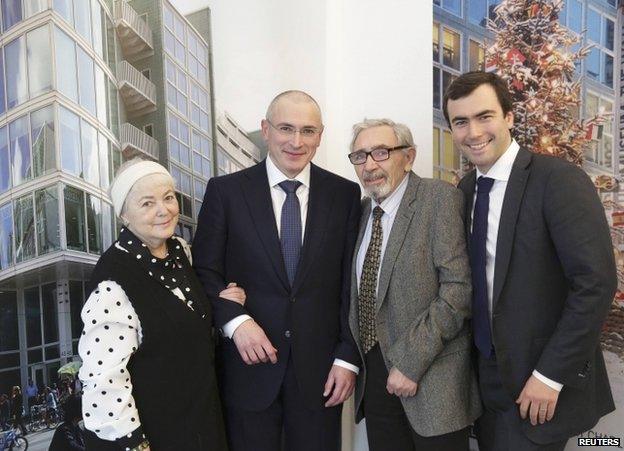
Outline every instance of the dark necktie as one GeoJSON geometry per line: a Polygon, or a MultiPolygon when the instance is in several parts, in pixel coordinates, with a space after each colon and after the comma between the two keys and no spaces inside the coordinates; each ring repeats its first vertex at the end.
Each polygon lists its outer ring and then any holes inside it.
{"type": "Polygon", "coordinates": [[[480,176],[477,182],[477,195],[474,208],[470,244],[470,259],[472,274],[473,292],[472,319],[474,339],[476,346],[484,357],[489,359],[493,351],[488,303],[488,296],[486,270],[486,248],[489,202],[489,194],[495,179],[480,176]]]}
{"type": "Polygon", "coordinates": [[[301,182],[294,180],[287,180],[278,184],[286,194],[286,199],[282,207],[281,216],[280,237],[282,253],[290,285],[292,286],[298,265],[301,247],[302,231],[300,205],[296,192],[301,182]]]}
{"type": "Polygon", "coordinates": [[[381,223],[381,219],[384,211],[378,206],[373,209],[373,220],[371,238],[365,256],[360,280],[358,300],[358,311],[360,340],[365,354],[374,346],[377,341],[376,328],[375,324],[376,312],[375,303],[376,305],[377,278],[380,265],[382,243],[383,239],[383,232],[381,223]]]}

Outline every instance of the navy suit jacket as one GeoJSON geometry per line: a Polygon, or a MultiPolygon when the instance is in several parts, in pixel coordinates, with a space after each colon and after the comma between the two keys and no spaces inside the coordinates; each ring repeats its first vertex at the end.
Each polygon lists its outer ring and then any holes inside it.
{"type": "MultiPolygon", "coordinates": [[[[511,399],[516,400],[534,368],[548,378],[563,384],[553,419],[541,425],[531,426],[527,419],[523,424],[524,432],[535,443],[548,443],[563,440],[591,428],[600,417],[613,410],[614,406],[599,340],[602,326],[613,299],[616,287],[616,275],[613,250],[605,214],[592,182],[581,169],[558,158],[536,154],[520,148],[512,169],[504,197],[497,238],[493,292],[492,333],[501,380],[511,399]]],[[[466,233],[470,232],[476,174],[473,169],[458,184],[466,199],[466,233]]]]}
{"type": "Polygon", "coordinates": [[[277,396],[287,366],[291,359],[304,401],[309,408],[321,408],[325,401],[322,395],[324,385],[335,357],[359,366],[359,355],[348,325],[350,269],[360,213],[360,190],[358,185],[313,165],[311,169],[308,207],[304,239],[298,268],[292,289],[289,284],[282,255],[264,160],[253,167],[228,175],[210,179],[198,219],[198,226],[193,243],[194,267],[207,293],[217,295],[231,281],[245,289],[247,297],[245,306],[219,298],[213,301],[213,315],[217,329],[240,314],[249,314],[262,328],[277,351],[278,363],[245,364],[232,340],[224,338],[218,350],[224,404],[251,410],[266,409],[277,396]]]}

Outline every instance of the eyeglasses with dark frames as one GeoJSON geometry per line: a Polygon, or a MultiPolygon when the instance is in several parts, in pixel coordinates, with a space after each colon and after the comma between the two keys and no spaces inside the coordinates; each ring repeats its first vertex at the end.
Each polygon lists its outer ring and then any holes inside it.
{"type": "Polygon", "coordinates": [[[408,145],[402,145],[389,148],[383,147],[379,147],[369,150],[360,150],[353,152],[348,155],[350,162],[354,165],[358,165],[365,164],[369,155],[374,161],[379,162],[387,160],[390,156],[390,152],[397,150],[401,150],[406,149],[412,147],[408,145]]]}

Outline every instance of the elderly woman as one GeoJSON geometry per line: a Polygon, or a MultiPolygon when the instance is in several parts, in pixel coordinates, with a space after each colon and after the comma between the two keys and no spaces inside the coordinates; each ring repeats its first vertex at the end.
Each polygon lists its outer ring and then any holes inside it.
{"type": "MultiPolygon", "coordinates": [[[[87,449],[155,450],[226,450],[226,443],[215,373],[210,303],[192,270],[184,240],[173,235],[178,221],[179,210],[172,177],[162,165],[150,161],[132,160],[121,166],[110,190],[115,211],[124,223],[117,241],[102,255],[92,274],[91,283],[92,293],[83,307],[82,316],[85,327],[79,343],[79,353],[83,361],[79,375],[83,385],[83,414],[87,435],[87,449]]],[[[232,301],[244,302],[244,291],[232,284],[219,295],[232,301]]]]}

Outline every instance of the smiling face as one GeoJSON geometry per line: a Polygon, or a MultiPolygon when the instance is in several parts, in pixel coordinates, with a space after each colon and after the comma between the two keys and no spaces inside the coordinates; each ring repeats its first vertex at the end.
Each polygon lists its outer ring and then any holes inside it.
{"type": "Polygon", "coordinates": [[[284,97],[279,100],[272,110],[271,116],[263,120],[261,124],[263,137],[267,144],[269,156],[273,162],[282,173],[290,178],[296,177],[312,159],[320,143],[323,128],[319,109],[314,102],[284,97]],[[299,130],[306,129],[319,131],[311,136],[303,136],[298,132],[290,135],[280,130],[288,127],[292,127],[299,130]]]}
{"type": "MultiPolygon", "coordinates": [[[[365,163],[353,166],[365,190],[376,202],[380,203],[392,193],[411,169],[415,156],[415,149],[411,147],[405,150],[395,150],[390,152],[387,160],[376,162],[370,154],[365,163]]],[[[400,145],[392,127],[384,125],[362,130],[357,136],[353,145],[353,151],[368,150],[381,147],[392,148],[400,145]]]]}
{"type": "Polygon", "coordinates": [[[513,112],[504,114],[493,87],[488,84],[482,84],[467,96],[454,100],[448,100],[447,108],[454,143],[471,162],[477,166],[482,173],[486,174],[492,166],[508,148],[511,143],[511,135],[510,130],[513,126],[513,112]]]}
{"type": "Polygon", "coordinates": [[[172,236],[178,222],[179,208],[171,178],[161,174],[153,174],[141,178],[134,184],[125,201],[121,217],[127,224],[128,229],[134,233],[150,250],[156,256],[163,256],[162,251],[166,251],[166,240],[172,236]]]}

